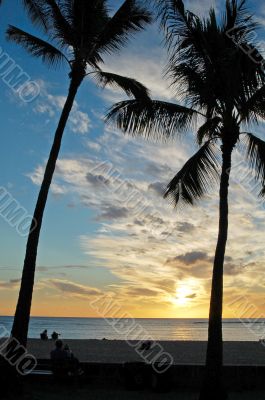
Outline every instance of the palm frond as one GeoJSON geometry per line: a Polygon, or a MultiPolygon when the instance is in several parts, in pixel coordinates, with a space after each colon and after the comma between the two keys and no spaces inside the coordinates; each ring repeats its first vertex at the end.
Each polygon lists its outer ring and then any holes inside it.
{"type": "Polygon", "coordinates": [[[227,0],[227,9],[222,24],[217,17],[213,9],[209,13],[208,18],[202,19],[185,9],[183,0],[157,0],[163,27],[166,31],[166,42],[169,48],[171,56],[168,63],[167,72],[178,95],[187,99],[192,108],[205,108],[210,102],[215,112],[219,112],[218,106],[225,107],[233,98],[234,106],[238,106],[253,94],[260,86],[265,76],[261,63],[257,63],[250,57],[249,52],[252,56],[252,50],[259,54],[258,50],[253,42],[253,30],[256,26],[252,18],[248,13],[245,6],[245,1],[227,0]]]}
{"type": "Polygon", "coordinates": [[[177,27],[186,28],[185,15],[185,8],[184,4],[182,0],[157,0],[155,6],[158,12],[158,16],[160,20],[162,28],[169,31],[171,30],[175,30],[177,27]]]}
{"type": "Polygon", "coordinates": [[[231,71],[230,75],[234,77],[230,84],[232,90],[234,88],[239,94],[239,107],[245,102],[265,83],[264,79],[265,77],[263,65],[264,65],[265,61],[262,55],[261,47],[256,39],[256,32],[259,25],[257,23],[247,8],[245,0],[226,0],[226,12],[222,28],[222,32],[225,34],[225,44],[228,50],[230,48],[230,57],[233,57],[234,61],[231,65],[231,71]]]}
{"type": "Polygon", "coordinates": [[[68,45],[73,45],[75,42],[75,33],[68,21],[64,17],[60,9],[55,0],[46,0],[46,2],[49,7],[49,11],[52,18],[53,24],[53,30],[54,32],[53,37],[59,42],[62,47],[68,45]]]}
{"type": "Polygon", "coordinates": [[[232,35],[238,42],[240,44],[242,40],[245,42],[253,39],[253,31],[257,29],[258,24],[249,13],[248,9],[247,9],[245,0],[237,1],[239,0],[226,0],[226,11],[225,15],[223,19],[223,27],[224,31],[228,34],[228,36],[232,35]]]}
{"type": "Polygon", "coordinates": [[[60,4],[60,8],[62,13],[64,17],[72,27],[73,17],[73,0],[65,0],[61,3],[60,4]]]}
{"type": "Polygon", "coordinates": [[[128,133],[134,136],[142,136],[148,138],[152,138],[156,140],[165,140],[186,131],[191,128],[196,124],[197,116],[200,114],[195,110],[175,104],[156,100],[147,100],[143,101],[135,100],[127,100],[115,104],[109,111],[106,117],[106,122],[113,123],[125,133],[128,133]]]}
{"type": "Polygon", "coordinates": [[[257,137],[251,133],[246,133],[247,147],[247,158],[249,161],[251,167],[256,173],[256,179],[261,183],[262,187],[260,194],[263,198],[265,195],[265,141],[257,137]]]}
{"type": "Polygon", "coordinates": [[[167,75],[172,79],[172,85],[177,87],[177,94],[185,98],[189,96],[189,103],[193,106],[197,104],[201,107],[205,107],[205,102],[215,103],[214,92],[211,87],[213,82],[220,82],[220,74],[218,73],[219,57],[218,41],[220,42],[221,35],[214,10],[210,10],[208,19],[201,19],[193,13],[185,9],[183,0],[158,0],[158,13],[161,20],[161,25],[165,33],[165,42],[168,48],[170,55],[167,67],[167,75]]]}
{"type": "Polygon", "coordinates": [[[134,79],[122,76],[112,73],[100,71],[96,71],[94,75],[97,81],[98,85],[104,88],[108,86],[116,87],[122,89],[129,97],[133,97],[138,100],[145,99],[149,99],[149,91],[145,86],[134,79]]]}
{"type": "Polygon", "coordinates": [[[47,13],[46,11],[45,2],[42,0],[22,0],[24,6],[27,11],[30,18],[34,24],[43,28],[46,32],[48,29],[47,13]]]}
{"type": "Polygon", "coordinates": [[[257,91],[255,91],[253,95],[245,101],[240,104],[239,114],[241,119],[240,122],[248,122],[252,120],[257,123],[258,117],[260,117],[265,120],[265,85],[261,86],[257,91]]]}
{"type": "Polygon", "coordinates": [[[213,109],[218,107],[216,103],[216,99],[214,91],[209,89],[209,87],[211,84],[209,75],[207,79],[199,66],[200,62],[198,63],[196,58],[191,58],[193,59],[188,62],[179,63],[175,60],[171,59],[168,64],[166,73],[168,77],[171,81],[171,86],[173,89],[176,96],[184,101],[188,102],[192,107],[209,108],[209,104],[211,104],[213,109]]]}
{"type": "Polygon", "coordinates": [[[69,4],[69,0],[64,0],[64,9],[66,13],[67,19],[71,21],[71,25],[78,33],[80,40],[81,47],[84,45],[86,40],[92,44],[95,39],[102,30],[110,18],[108,15],[107,0],[76,0],[72,1],[72,4],[69,4]]]}
{"type": "Polygon", "coordinates": [[[164,196],[165,198],[169,197],[171,199],[175,206],[183,206],[187,204],[192,205],[198,200],[208,193],[219,179],[218,166],[218,158],[213,144],[209,140],[189,159],[168,185],[164,196]]]}
{"type": "Polygon", "coordinates": [[[151,15],[149,11],[145,8],[141,6],[134,0],[125,0],[122,5],[110,20],[109,20],[97,39],[96,48],[95,50],[102,53],[113,53],[113,52],[121,49],[125,45],[132,34],[143,29],[145,25],[151,22],[151,15]]]}
{"type": "Polygon", "coordinates": [[[158,16],[161,22],[161,28],[166,32],[165,41],[169,49],[173,51],[177,50],[181,51],[191,49],[201,52],[202,48],[198,48],[199,41],[198,32],[202,31],[203,25],[198,16],[186,9],[183,0],[157,0],[156,7],[158,11],[158,16]]]}
{"type": "Polygon", "coordinates": [[[10,25],[7,31],[7,39],[17,43],[21,45],[28,53],[34,56],[42,58],[42,61],[51,66],[56,67],[60,65],[63,61],[67,60],[63,53],[59,50],[47,42],[28,33],[20,29],[10,25]]]}
{"type": "Polygon", "coordinates": [[[221,122],[221,118],[217,116],[215,116],[215,117],[207,119],[205,123],[201,125],[197,132],[197,141],[200,146],[205,140],[209,140],[211,138],[215,136],[218,136],[220,132],[219,130],[219,126],[221,122]]]}

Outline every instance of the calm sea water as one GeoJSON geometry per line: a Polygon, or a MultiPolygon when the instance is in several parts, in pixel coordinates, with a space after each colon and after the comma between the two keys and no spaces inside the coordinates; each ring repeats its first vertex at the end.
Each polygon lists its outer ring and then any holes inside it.
{"type": "MultiPolygon", "coordinates": [[[[149,337],[155,340],[191,340],[196,341],[207,340],[207,333],[208,325],[206,319],[135,319],[135,322],[126,320],[110,320],[110,322],[116,321],[116,325],[123,334],[118,332],[105,320],[101,318],[61,318],[39,317],[32,317],[30,323],[29,338],[39,338],[40,332],[47,328],[49,336],[54,330],[60,333],[62,338],[69,339],[123,339],[127,338],[132,339],[136,338],[133,333],[126,336],[127,329],[122,327],[122,324],[126,323],[127,328],[134,325],[135,329],[139,329],[139,325],[147,332],[149,337]]],[[[265,338],[265,319],[256,321],[254,320],[241,320],[225,319],[223,326],[224,340],[229,341],[257,341],[262,338],[265,338]]],[[[12,325],[12,317],[0,317],[0,326],[4,325],[9,332],[12,325]]]]}

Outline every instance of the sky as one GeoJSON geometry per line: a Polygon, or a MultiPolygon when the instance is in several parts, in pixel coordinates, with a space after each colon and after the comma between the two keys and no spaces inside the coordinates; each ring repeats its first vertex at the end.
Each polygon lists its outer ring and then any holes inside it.
{"type": "MultiPolygon", "coordinates": [[[[104,116],[111,105],[125,96],[116,89],[99,89],[88,77],[79,91],[65,131],[63,142],[45,212],[39,247],[32,310],[34,316],[65,316],[100,317],[92,303],[109,295],[126,312],[134,317],[159,318],[204,318],[208,316],[212,266],[217,236],[218,214],[218,187],[194,208],[189,207],[177,211],[162,195],[167,184],[197,148],[191,131],[177,140],[162,144],[128,137],[111,126],[104,123],[104,116]]],[[[0,193],[0,211],[2,193],[8,194],[23,208],[26,216],[32,215],[56,126],[67,93],[69,81],[67,65],[57,70],[49,69],[38,59],[34,59],[18,46],[5,40],[5,30],[9,23],[33,33],[38,33],[27,18],[19,0],[5,1],[0,11],[0,84],[1,134],[0,158],[1,168],[0,193]],[[5,52],[41,90],[34,100],[25,102],[5,83],[1,56],[5,52]]],[[[257,189],[241,150],[234,154],[229,198],[230,204],[229,236],[225,264],[224,293],[224,317],[265,317],[265,276],[264,272],[265,252],[264,243],[265,207],[256,195],[257,189]],[[246,308],[239,307],[244,303],[246,308]]],[[[176,101],[163,72],[168,58],[157,25],[153,24],[143,32],[137,34],[119,55],[105,58],[105,70],[136,78],[150,89],[153,98],[169,101],[176,101]]],[[[13,315],[16,305],[25,250],[26,238],[19,229],[0,213],[1,252],[0,257],[0,315],[13,315]]],[[[219,16],[225,1],[191,0],[185,2],[188,8],[199,15],[205,15],[213,4],[219,16]]],[[[248,1],[251,10],[260,23],[258,40],[262,46],[265,35],[265,9],[263,1],[248,1]]],[[[251,127],[257,135],[264,139],[264,125],[251,127]]],[[[114,9],[122,2],[112,1],[114,9]]]]}

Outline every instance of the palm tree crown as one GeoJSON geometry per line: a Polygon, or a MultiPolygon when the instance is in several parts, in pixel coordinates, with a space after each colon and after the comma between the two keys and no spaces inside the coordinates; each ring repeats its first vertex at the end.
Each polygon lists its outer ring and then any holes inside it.
{"type": "Polygon", "coordinates": [[[253,134],[241,131],[248,125],[252,125],[265,118],[265,76],[263,59],[251,39],[251,33],[257,26],[249,16],[245,7],[245,1],[226,0],[226,13],[221,23],[218,23],[215,11],[211,10],[208,18],[203,20],[185,9],[182,1],[159,0],[157,6],[162,23],[166,31],[166,41],[170,54],[166,72],[171,81],[171,86],[181,103],[169,103],[156,100],[128,100],[115,104],[108,113],[106,120],[113,122],[126,133],[165,140],[194,128],[199,121],[203,121],[196,134],[198,144],[203,145],[184,167],[183,171],[176,176],[168,186],[166,196],[172,195],[176,205],[182,202],[192,204],[205,193],[216,180],[218,165],[217,145],[227,143],[234,147],[242,134],[248,145],[247,153],[252,166],[256,168],[258,178],[265,184],[265,155],[262,150],[263,142],[253,134]],[[249,56],[250,52],[255,55],[257,62],[249,56]],[[190,169],[190,174],[185,173],[190,169]]]}
{"type": "Polygon", "coordinates": [[[151,14],[135,0],[126,0],[114,15],[109,16],[108,0],[66,0],[62,1],[54,0],[22,0],[27,11],[33,23],[42,30],[48,41],[42,39],[13,26],[9,26],[6,37],[24,47],[32,55],[40,58],[50,67],[58,67],[66,61],[70,67],[70,78],[75,77],[82,80],[88,73],[95,77],[95,82],[100,85],[113,84],[119,85],[127,94],[135,96],[147,95],[147,90],[133,79],[120,78],[119,75],[101,72],[100,66],[103,62],[104,54],[114,54],[126,45],[132,34],[142,29],[146,24],[151,22],[151,14]]]}

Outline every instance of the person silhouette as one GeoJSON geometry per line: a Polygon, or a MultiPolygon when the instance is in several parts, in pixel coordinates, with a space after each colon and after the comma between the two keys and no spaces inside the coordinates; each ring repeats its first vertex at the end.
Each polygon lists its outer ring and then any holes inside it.
{"type": "Polygon", "coordinates": [[[69,376],[69,374],[73,376],[79,376],[84,373],[80,366],[79,361],[74,355],[67,344],[63,347],[63,340],[56,340],[55,345],[55,349],[51,351],[50,356],[52,363],[52,367],[54,375],[59,376],[69,376]]]}
{"type": "Polygon", "coordinates": [[[57,341],[55,340],[59,340],[58,339],[60,335],[60,334],[55,331],[54,331],[51,336],[52,340],[57,341]]]}
{"type": "Polygon", "coordinates": [[[48,336],[47,329],[45,329],[41,334],[40,332],[40,336],[41,340],[48,340],[48,336]]]}

